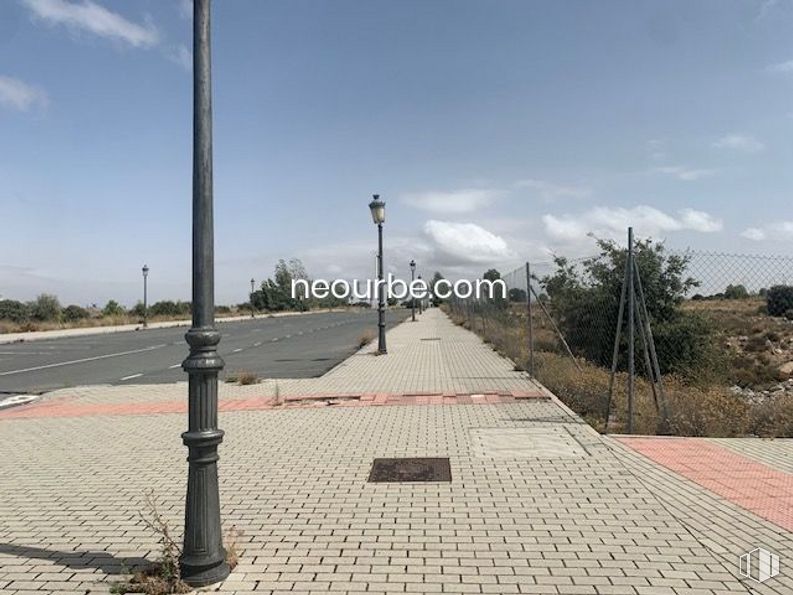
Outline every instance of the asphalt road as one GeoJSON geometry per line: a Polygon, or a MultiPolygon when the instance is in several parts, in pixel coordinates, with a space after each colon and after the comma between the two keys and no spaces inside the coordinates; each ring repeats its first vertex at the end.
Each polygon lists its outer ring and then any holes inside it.
{"type": "MultiPolygon", "coordinates": [[[[184,337],[187,327],[178,327],[44,340],[0,345],[0,400],[4,394],[39,393],[64,387],[95,384],[164,383],[187,380],[180,364],[189,352],[184,337]]],[[[241,370],[251,371],[263,378],[312,377],[321,375],[358,349],[358,339],[366,329],[376,330],[377,312],[372,310],[360,312],[341,312],[308,314],[225,323],[217,325],[222,334],[219,350],[226,363],[224,373],[241,370]]],[[[386,313],[389,327],[409,316],[409,310],[400,309],[386,313]]]]}

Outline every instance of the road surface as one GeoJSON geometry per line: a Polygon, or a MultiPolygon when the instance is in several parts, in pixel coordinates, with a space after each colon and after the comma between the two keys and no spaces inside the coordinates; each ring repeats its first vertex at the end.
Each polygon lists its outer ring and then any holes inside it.
{"type": "MultiPolygon", "coordinates": [[[[0,345],[0,397],[23,393],[40,393],[64,387],[95,384],[158,383],[186,381],[187,375],[181,370],[181,363],[189,352],[184,336],[188,326],[93,335],[0,345]]],[[[358,349],[358,339],[365,330],[376,331],[377,312],[369,310],[308,314],[224,323],[217,325],[222,335],[219,350],[227,365],[221,375],[240,370],[250,371],[262,378],[291,378],[319,376],[358,349]]],[[[409,310],[399,309],[386,313],[389,326],[400,322],[409,315],[409,310]]]]}

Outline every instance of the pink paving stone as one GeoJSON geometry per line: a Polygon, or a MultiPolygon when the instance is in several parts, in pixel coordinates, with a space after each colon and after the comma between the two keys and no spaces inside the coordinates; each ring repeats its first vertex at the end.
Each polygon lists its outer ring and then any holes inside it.
{"type": "Polygon", "coordinates": [[[789,531],[793,531],[793,475],[748,458],[704,439],[691,438],[615,437],[622,443],[651,460],[684,477],[729,501],[789,531]]]}
{"type": "MultiPolygon", "coordinates": [[[[335,394],[296,395],[285,398],[288,407],[326,407],[326,401],[334,401],[333,406],[436,405],[499,404],[514,402],[512,394],[483,393],[473,394],[449,394],[437,393],[417,394],[383,393],[361,395],[335,394]]],[[[57,400],[27,405],[0,411],[0,420],[7,419],[55,417],[78,417],[96,415],[135,415],[187,413],[187,399],[178,400],[141,403],[80,403],[69,397],[64,397],[57,400]]],[[[263,396],[243,399],[224,399],[219,402],[219,412],[273,409],[284,405],[275,405],[275,397],[263,396]]]]}

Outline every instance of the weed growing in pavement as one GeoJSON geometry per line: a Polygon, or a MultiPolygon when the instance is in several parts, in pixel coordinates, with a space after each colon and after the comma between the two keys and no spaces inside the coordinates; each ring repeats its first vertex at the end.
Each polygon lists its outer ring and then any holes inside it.
{"type": "MultiPolygon", "coordinates": [[[[160,554],[157,560],[148,567],[133,571],[130,579],[112,585],[110,591],[115,594],[142,593],[149,595],[164,595],[189,592],[193,589],[180,578],[179,558],[181,554],[181,548],[173,537],[167,520],[160,514],[153,496],[153,492],[150,490],[145,493],[146,512],[138,514],[144,525],[156,535],[160,546],[160,554]]],[[[238,542],[243,535],[242,531],[233,526],[225,533],[226,562],[231,570],[237,566],[239,559],[238,542]]]]}
{"type": "Polygon", "coordinates": [[[159,513],[151,490],[145,493],[146,512],[138,514],[144,525],[156,535],[160,546],[160,556],[153,564],[145,568],[134,571],[131,577],[124,583],[117,583],[112,586],[111,591],[116,594],[133,593],[144,593],[148,595],[162,595],[174,593],[187,593],[192,589],[180,579],[179,558],[182,550],[173,538],[167,520],[159,513]]]}
{"type": "Polygon", "coordinates": [[[238,550],[238,542],[244,535],[243,531],[233,525],[226,533],[224,537],[224,545],[226,552],[226,561],[231,571],[238,565],[240,554],[238,550]]]}
{"type": "Polygon", "coordinates": [[[367,329],[362,332],[358,338],[357,344],[358,348],[363,348],[371,342],[376,338],[376,333],[371,329],[367,329]]]}
{"type": "Polygon", "coordinates": [[[238,383],[241,385],[249,385],[256,384],[260,381],[254,372],[243,370],[227,373],[226,380],[227,383],[238,383]]]}
{"type": "Polygon", "coordinates": [[[276,381],[274,389],[274,406],[280,406],[284,404],[284,400],[281,394],[280,387],[276,381]]]}

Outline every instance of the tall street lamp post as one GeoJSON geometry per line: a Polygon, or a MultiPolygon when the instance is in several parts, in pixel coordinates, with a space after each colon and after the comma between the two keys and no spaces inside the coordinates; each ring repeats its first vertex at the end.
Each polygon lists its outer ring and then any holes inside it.
{"type": "Polygon", "coordinates": [[[195,588],[221,581],[229,575],[222,540],[217,466],[219,445],[225,433],[217,427],[218,408],[217,385],[219,372],[225,364],[217,352],[220,334],[214,327],[214,252],[213,229],[212,140],[210,25],[210,0],[194,0],[193,35],[193,208],[192,231],[192,326],[185,337],[191,351],[181,366],[189,376],[188,430],[181,435],[189,451],[188,460],[189,464],[185,510],[184,542],[180,562],[181,579],[195,588]]]}
{"type": "Polygon", "coordinates": [[[379,195],[375,194],[369,205],[373,220],[378,229],[378,234],[377,277],[379,282],[378,293],[378,354],[387,354],[386,346],[385,331],[385,292],[382,287],[383,275],[383,224],[385,220],[385,202],[380,200],[379,195]]]}
{"type": "MultiPolygon", "coordinates": [[[[411,292],[413,289],[413,284],[415,272],[416,264],[412,258],[409,264],[411,272],[411,292]]],[[[414,323],[416,319],[415,316],[415,297],[411,294],[411,308],[412,320],[414,323]]]]}
{"type": "Polygon", "coordinates": [[[147,327],[147,279],[149,271],[148,267],[145,263],[142,269],[143,279],[143,327],[147,327]]]}
{"type": "MultiPolygon", "coordinates": [[[[376,250],[374,253],[374,278],[378,280],[378,253],[376,250]]],[[[376,309],[376,295],[372,293],[372,309],[376,309]]]]}
{"type": "Polygon", "coordinates": [[[251,313],[251,318],[255,318],[254,296],[255,290],[255,279],[253,278],[252,277],[250,281],[251,285],[251,293],[250,297],[251,313]]]}

